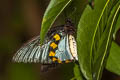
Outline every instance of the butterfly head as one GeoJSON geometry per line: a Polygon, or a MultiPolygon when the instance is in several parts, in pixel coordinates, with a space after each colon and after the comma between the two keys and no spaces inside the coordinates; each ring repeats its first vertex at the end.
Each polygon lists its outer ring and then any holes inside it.
{"type": "Polygon", "coordinates": [[[71,35],[75,34],[75,29],[74,25],[70,19],[67,19],[65,25],[64,24],[64,29],[67,34],[71,34],[71,35]]]}

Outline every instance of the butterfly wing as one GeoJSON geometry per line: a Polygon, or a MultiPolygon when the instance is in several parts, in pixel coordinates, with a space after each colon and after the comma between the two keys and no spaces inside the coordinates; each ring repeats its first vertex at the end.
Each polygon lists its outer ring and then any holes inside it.
{"type": "Polygon", "coordinates": [[[49,52],[48,54],[49,46],[50,42],[43,44],[45,45],[40,46],[40,37],[38,36],[36,37],[32,40],[20,48],[13,57],[13,61],[18,62],[26,62],[24,63],[31,62],[36,62],[34,63],[39,62],[43,64],[46,63],[51,63],[52,62],[48,56],[49,52]]]}
{"type": "Polygon", "coordinates": [[[74,36],[73,35],[69,35],[68,38],[69,49],[72,55],[75,60],[78,60],[77,49],[77,44],[74,36]]]}
{"type": "MultiPolygon", "coordinates": [[[[54,62],[52,60],[49,56],[49,54],[50,50],[49,50],[51,42],[54,42],[51,40],[47,42],[43,44],[45,45],[40,46],[40,37],[38,36],[32,40],[20,48],[13,57],[13,61],[18,62],[23,62],[27,63],[28,62],[34,62],[34,63],[38,62],[44,64],[50,64],[54,62]]],[[[71,36],[67,34],[65,35],[63,37],[63,34],[58,44],[58,46],[56,50],[55,51],[56,55],[55,53],[55,57],[59,59],[61,62],[65,62],[69,60],[69,61],[78,60],[76,46],[76,41],[73,39],[72,41],[72,38],[74,38],[73,35],[71,39],[70,37],[71,36]],[[75,47],[73,43],[73,41],[75,43],[75,47]]]]}
{"type": "Polygon", "coordinates": [[[66,36],[62,37],[58,45],[58,50],[57,48],[55,57],[57,57],[60,61],[64,62],[68,60],[72,61],[75,60],[73,56],[72,55],[69,44],[70,44],[69,41],[70,43],[69,39],[69,35],[67,34],[66,36]]]}

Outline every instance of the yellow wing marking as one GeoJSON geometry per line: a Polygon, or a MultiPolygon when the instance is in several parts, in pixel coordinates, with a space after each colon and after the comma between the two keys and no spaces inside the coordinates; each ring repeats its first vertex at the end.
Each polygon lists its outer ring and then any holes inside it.
{"type": "Polygon", "coordinates": [[[53,62],[57,61],[55,62],[62,63],[62,61],[54,57],[52,59],[53,62]]]}
{"type": "Polygon", "coordinates": [[[54,50],[57,46],[57,43],[56,45],[53,41],[50,45],[54,50]]]}
{"type": "Polygon", "coordinates": [[[66,60],[65,63],[70,63],[71,61],[70,60],[66,60]]]}
{"type": "Polygon", "coordinates": [[[58,63],[62,63],[62,61],[58,59],[58,63]]]}
{"type": "Polygon", "coordinates": [[[55,38],[56,41],[60,40],[60,38],[59,34],[56,34],[52,37],[55,38]]]}
{"type": "Polygon", "coordinates": [[[55,56],[55,52],[51,51],[50,50],[49,56],[55,56]]]}
{"type": "Polygon", "coordinates": [[[57,61],[57,58],[53,57],[52,60],[53,61],[57,61]]]}

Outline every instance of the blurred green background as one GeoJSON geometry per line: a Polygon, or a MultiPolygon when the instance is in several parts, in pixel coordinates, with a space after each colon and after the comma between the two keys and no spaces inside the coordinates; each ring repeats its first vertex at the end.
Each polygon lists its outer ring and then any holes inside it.
{"type": "MultiPolygon", "coordinates": [[[[40,31],[40,27],[43,15],[46,8],[49,2],[49,0],[1,0],[0,3],[0,80],[68,80],[72,78],[74,76],[72,72],[73,72],[73,68],[74,64],[70,64],[62,65],[46,73],[42,73],[40,70],[40,64],[32,64],[16,63],[12,62],[12,57],[16,51],[20,48],[20,46],[28,40],[37,35],[39,35],[40,31]]],[[[109,80],[120,80],[120,78],[116,75],[105,70],[104,71],[104,72],[102,80],[108,80],[108,77],[110,78],[109,80]]]]}

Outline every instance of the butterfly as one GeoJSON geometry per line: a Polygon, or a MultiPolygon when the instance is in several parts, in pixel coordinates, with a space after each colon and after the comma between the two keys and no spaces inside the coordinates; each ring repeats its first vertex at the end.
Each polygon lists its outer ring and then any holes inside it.
{"type": "Polygon", "coordinates": [[[13,61],[18,62],[22,62],[27,63],[27,62],[46,64],[55,64],[53,63],[58,64],[74,62],[78,60],[77,50],[77,46],[76,41],[74,36],[75,32],[75,29],[72,22],[69,20],[68,19],[64,25],[57,26],[50,29],[47,34],[44,42],[42,46],[40,44],[40,36],[38,36],[34,38],[27,43],[22,46],[16,53],[13,57],[13,61]]]}

